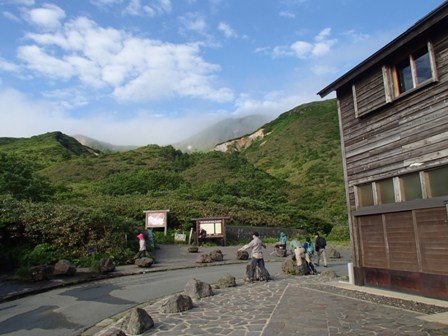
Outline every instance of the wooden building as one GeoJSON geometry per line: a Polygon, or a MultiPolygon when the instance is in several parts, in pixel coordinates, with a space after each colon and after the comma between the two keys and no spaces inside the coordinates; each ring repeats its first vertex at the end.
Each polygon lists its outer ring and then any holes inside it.
{"type": "Polygon", "coordinates": [[[335,90],[337,97],[350,228],[354,257],[354,280],[356,285],[366,285],[448,300],[448,1],[444,3],[391,42],[318,93],[322,98],[335,90]]]}

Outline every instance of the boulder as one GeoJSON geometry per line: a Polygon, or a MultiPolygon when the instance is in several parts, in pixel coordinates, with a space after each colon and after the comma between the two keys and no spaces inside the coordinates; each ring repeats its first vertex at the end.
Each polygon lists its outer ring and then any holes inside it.
{"type": "Polygon", "coordinates": [[[53,274],[54,275],[62,275],[73,276],[76,272],[76,266],[69,261],[67,260],[61,259],[54,265],[53,274]]]}
{"type": "MultiPolygon", "coordinates": [[[[265,280],[267,279],[263,279],[260,269],[257,264],[254,274],[254,279],[252,280],[261,281],[265,280]]],[[[250,281],[250,274],[252,266],[251,262],[246,265],[246,270],[245,277],[242,279],[245,281],[250,281]]],[[[267,275],[269,281],[271,278],[269,272],[268,272],[266,268],[267,275]]]]}
{"type": "Polygon", "coordinates": [[[310,275],[307,265],[306,261],[303,259],[300,265],[297,265],[297,261],[292,258],[294,257],[290,256],[282,263],[282,271],[284,274],[295,275],[310,275]]]}
{"type": "Polygon", "coordinates": [[[143,257],[141,258],[137,258],[134,263],[137,266],[143,268],[147,268],[151,267],[154,263],[154,260],[151,258],[147,257],[143,257]]]}
{"type": "Polygon", "coordinates": [[[223,288],[236,287],[236,279],[235,277],[228,274],[223,277],[219,279],[215,286],[217,288],[223,288]]]}
{"type": "Polygon", "coordinates": [[[201,254],[203,255],[199,255],[196,260],[196,263],[210,263],[212,262],[211,258],[209,254],[201,254]]]}
{"type": "Polygon", "coordinates": [[[323,280],[332,280],[338,277],[337,273],[333,270],[327,270],[329,269],[322,271],[320,275],[320,279],[323,280]]]}
{"type": "Polygon", "coordinates": [[[249,253],[246,251],[237,251],[237,259],[240,260],[248,260],[249,258],[249,253]]]}
{"type": "Polygon", "coordinates": [[[124,332],[129,335],[138,335],[142,334],[154,326],[154,322],[150,315],[144,309],[140,308],[133,308],[124,318],[121,324],[121,326],[124,332]]]}
{"type": "Polygon", "coordinates": [[[198,246],[191,246],[189,247],[188,248],[188,252],[191,253],[197,253],[199,249],[198,246]]]}
{"type": "Polygon", "coordinates": [[[209,254],[211,261],[223,261],[223,255],[221,250],[213,250],[215,251],[211,251],[209,254]]]}
{"type": "Polygon", "coordinates": [[[100,272],[102,273],[106,273],[115,271],[115,265],[111,259],[107,258],[101,258],[100,261],[100,272]]]}
{"type": "Polygon", "coordinates": [[[326,254],[326,255],[328,258],[337,259],[341,258],[341,254],[335,248],[327,246],[325,250],[326,254]]]}
{"type": "Polygon", "coordinates": [[[35,281],[50,280],[53,276],[53,268],[55,267],[48,265],[39,265],[30,268],[30,276],[31,280],[35,281]]]}
{"type": "Polygon", "coordinates": [[[196,279],[192,279],[187,282],[187,283],[184,290],[184,293],[190,297],[194,299],[200,299],[206,297],[213,296],[214,294],[211,285],[203,282],[196,279]]]}
{"type": "Polygon", "coordinates": [[[175,313],[192,309],[193,307],[193,302],[190,296],[181,294],[175,294],[165,299],[160,308],[160,313],[175,313]]]}

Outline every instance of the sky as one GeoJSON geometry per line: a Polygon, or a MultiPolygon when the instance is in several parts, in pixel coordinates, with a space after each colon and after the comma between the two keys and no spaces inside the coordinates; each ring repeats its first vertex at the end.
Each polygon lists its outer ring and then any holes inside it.
{"type": "Polygon", "coordinates": [[[164,0],[0,0],[0,137],[28,137],[58,130],[70,136],[79,134],[116,145],[144,146],[150,144],[166,145],[178,142],[221,120],[262,113],[272,121],[282,113],[304,103],[321,100],[317,93],[410,27],[445,1],[438,0],[164,0]]]}

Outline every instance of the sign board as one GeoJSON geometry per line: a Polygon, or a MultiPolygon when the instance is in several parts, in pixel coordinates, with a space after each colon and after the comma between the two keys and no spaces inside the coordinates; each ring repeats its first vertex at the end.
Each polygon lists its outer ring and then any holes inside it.
{"type": "Polygon", "coordinates": [[[148,211],[144,211],[145,215],[145,228],[164,228],[165,234],[166,236],[167,230],[167,224],[168,219],[167,218],[167,214],[170,210],[146,210],[148,211]]]}
{"type": "Polygon", "coordinates": [[[175,233],[174,238],[175,241],[180,242],[185,242],[186,240],[186,234],[175,233]]]}
{"type": "Polygon", "coordinates": [[[225,219],[229,219],[231,217],[221,217],[217,218],[197,218],[192,220],[196,221],[196,232],[199,236],[199,234],[203,228],[207,232],[206,239],[213,238],[222,238],[224,246],[226,244],[225,223],[225,219]]]}

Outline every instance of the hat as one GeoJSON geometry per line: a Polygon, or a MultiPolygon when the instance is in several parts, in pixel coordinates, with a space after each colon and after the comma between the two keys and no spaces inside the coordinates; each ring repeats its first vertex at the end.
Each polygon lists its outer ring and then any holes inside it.
{"type": "Polygon", "coordinates": [[[144,236],[141,232],[138,236],[137,234],[137,238],[141,239],[139,240],[144,240],[144,236]]]}

